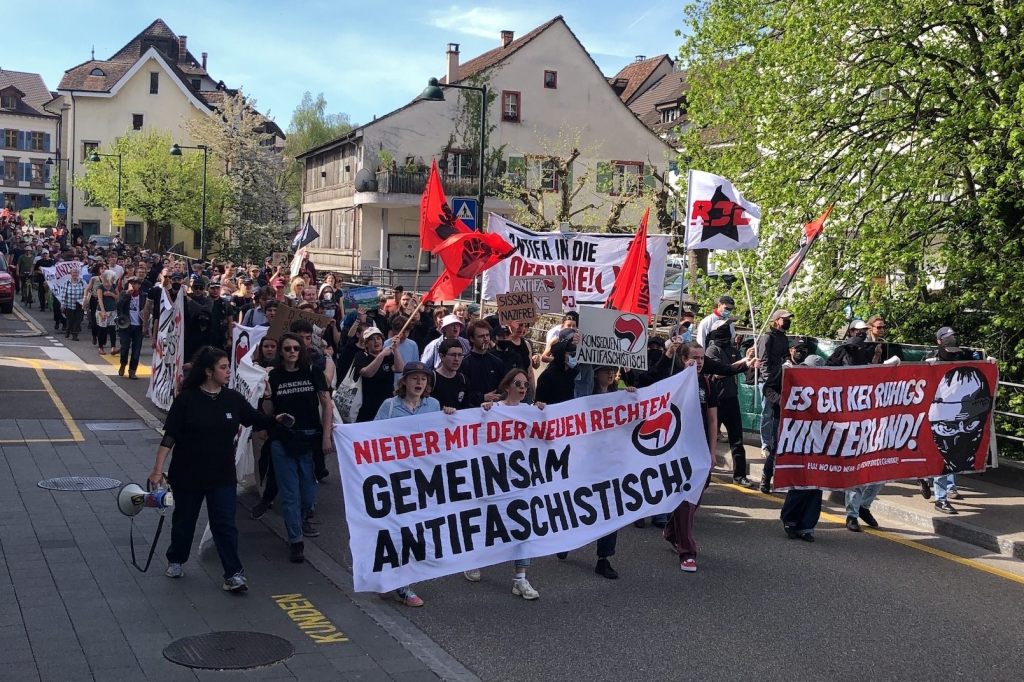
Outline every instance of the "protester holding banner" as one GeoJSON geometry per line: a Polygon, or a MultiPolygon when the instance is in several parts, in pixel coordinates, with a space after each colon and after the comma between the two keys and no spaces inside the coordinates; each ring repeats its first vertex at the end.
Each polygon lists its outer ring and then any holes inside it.
{"type": "Polygon", "coordinates": [[[172,449],[174,453],[167,476],[174,492],[171,542],[167,552],[168,567],[165,574],[171,578],[183,578],[183,565],[189,558],[199,513],[205,499],[212,534],[222,565],[225,591],[242,592],[247,589],[247,582],[238,552],[238,532],[235,523],[236,504],[235,439],[239,425],[269,427],[287,416],[270,417],[254,409],[241,394],[227,387],[230,377],[230,361],[223,349],[202,348],[192,362],[190,372],[182,383],[182,390],[171,404],[149,482],[155,488],[163,485],[165,460],[172,449]]]}
{"type": "Polygon", "coordinates": [[[783,366],[789,358],[789,342],[786,332],[790,326],[793,315],[786,309],[776,309],[769,318],[770,329],[768,333],[761,336],[758,355],[765,368],[764,374],[763,399],[770,407],[771,413],[770,425],[767,432],[772,438],[764,464],[759,489],[763,493],[771,493],[775,451],[778,429],[783,366]]]}
{"type": "Polygon", "coordinates": [[[285,333],[279,341],[279,364],[269,373],[270,399],[274,411],[291,415],[291,423],[273,431],[271,437],[271,450],[275,475],[282,502],[281,513],[285,523],[289,548],[289,560],[297,564],[304,561],[304,536],[315,537],[320,534],[307,519],[315,505],[317,482],[314,470],[313,448],[315,443],[319,442],[325,454],[333,453],[334,447],[330,436],[333,417],[333,408],[327,383],[322,372],[312,367],[302,339],[297,334],[285,333]]]}
{"type": "MultiPolygon", "coordinates": [[[[394,373],[400,373],[404,368],[404,358],[392,348],[383,348],[383,333],[375,327],[368,327],[363,334],[364,350],[357,353],[353,361],[353,370],[361,377],[363,400],[357,416],[356,422],[365,422],[374,420],[380,405],[394,393],[394,373]]],[[[423,363],[430,367],[430,363],[423,363]]]]}
{"type": "Polygon", "coordinates": [[[492,402],[500,398],[497,388],[505,373],[504,364],[499,357],[490,352],[491,342],[491,324],[482,320],[476,320],[469,325],[470,353],[463,358],[460,372],[465,375],[469,386],[467,402],[470,407],[478,407],[485,402],[492,402]]]}
{"type": "Polygon", "coordinates": [[[441,362],[434,374],[434,385],[431,393],[438,400],[442,407],[449,407],[458,410],[468,407],[469,384],[465,375],[459,371],[464,360],[465,355],[460,341],[456,339],[445,339],[439,346],[439,354],[441,358],[441,362]]]}
{"type": "Polygon", "coordinates": [[[81,281],[81,270],[76,267],[70,271],[68,280],[60,291],[61,303],[62,307],[66,312],[67,318],[65,338],[71,337],[72,341],[78,341],[83,315],[83,303],[85,295],[85,283],[81,281]]]}
{"type": "Polygon", "coordinates": [[[56,263],[50,256],[50,252],[47,248],[40,251],[40,258],[34,264],[32,269],[33,277],[37,288],[39,308],[41,312],[47,310],[47,287],[42,268],[47,267],[53,267],[56,263]]]}
{"type": "Polygon", "coordinates": [[[561,330],[555,343],[551,346],[550,353],[552,360],[540,375],[537,382],[536,399],[541,402],[555,404],[573,399],[575,395],[575,381],[577,373],[577,366],[575,354],[580,340],[580,335],[572,328],[566,328],[561,330]]]}

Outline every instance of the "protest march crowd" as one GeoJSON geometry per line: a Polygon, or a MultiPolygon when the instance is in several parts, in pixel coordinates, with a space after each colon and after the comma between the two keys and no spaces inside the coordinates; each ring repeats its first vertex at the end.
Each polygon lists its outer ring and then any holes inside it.
{"type": "MultiPolygon", "coordinates": [[[[6,253],[24,306],[52,311],[53,328],[73,343],[87,330],[97,353],[120,355],[119,376],[137,380],[142,343],[153,342],[149,396],[168,416],[148,484],[173,487],[175,502],[166,576],[182,578],[204,500],[228,592],[247,590],[234,520],[238,479],[253,476],[261,492],[251,516],[257,520],[277,505],[287,527],[289,560],[304,561],[304,538],[319,536],[316,502],[319,482],[333,475],[328,462],[338,449],[357,588],[393,594],[406,606],[422,606],[413,579],[461,572],[470,583],[481,580],[480,567],[511,559],[512,594],[530,601],[540,596],[526,574],[540,547],[563,559],[586,538],[596,541],[595,574],[614,580],[617,531],[626,525],[659,527],[685,573],[698,570],[694,518],[716,462],[719,431],[726,430],[734,484],[765,492],[787,491],[781,517],[787,537],[813,542],[824,489],[846,489],[846,528],[877,527],[871,505],[886,480],[916,478],[939,512],[955,514],[956,472],[983,468],[995,377],[960,344],[953,327],[939,328],[929,364],[902,362],[880,315],[848,323],[834,352],[823,358],[805,338],[788,335],[794,314],[776,307],[748,348],[740,350],[735,299],[723,294],[707,316],[686,310],[664,335],[650,326],[650,285],[639,252],[665,263],[666,241],[651,248],[645,221],[628,245],[617,239],[615,282],[599,301],[575,292],[577,305],[556,310],[562,321],[541,331],[537,315],[484,313],[476,302],[446,306],[477,273],[500,291],[511,291],[503,266],[523,253],[492,253],[450,215],[442,201],[423,243],[441,255],[447,269],[427,293],[346,285],[336,273],[321,273],[305,255],[311,225],[296,233],[292,263],[200,261],[114,241],[104,248],[61,226],[43,233],[9,212],[0,221],[0,253],[6,253]],[[743,444],[739,380],[752,385],[763,396],[760,435],[765,464],[760,482],[752,482],[743,444]],[[599,307],[623,311],[606,334],[617,362],[581,361],[600,335],[588,320],[599,307]],[[465,260],[443,258],[461,237],[462,254],[483,248],[485,265],[467,272],[465,260]],[[578,476],[581,457],[606,468],[562,493],[550,487],[578,476]],[[830,377],[849,376],[820,366],[865,372],[836,389],[830,377]],[[431,474],[432,459],[456,452],[443,470],[431,474]],[[402,521],[433,506],[439,511],[423,522],[402,521]],[[640,461],[627,465],[616,431],[640,461]],[[919,458],[879,456],[916,450],[919,458]],[[362,471],[378,464],[389,468],[364,476],[362,471]],[[934,379],[924,377],[928,366],[941,368],[934,379]],[[382,527],[363,533],[372,516],[382,527]],[[629,328],[629,315],[642,319],[638,328],[629,328]],[[501,451],[473,448],[486,442],[501,451]]],[[[814,238],[801,242],[800,261],[814,238]]]]}

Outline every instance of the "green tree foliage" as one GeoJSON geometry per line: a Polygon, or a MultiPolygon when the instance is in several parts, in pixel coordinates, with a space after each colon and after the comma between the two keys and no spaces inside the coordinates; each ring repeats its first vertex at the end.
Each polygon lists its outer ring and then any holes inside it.
{"type": "Polygon", "coordinates": [[[938,325],[953,324],[967,343],[986,347],[1014,377],[1022,374],[1024,343],[1019,314],[1024,298],[1024,196],[1022,189],[1024,42],[1024,7],[1015,2],[912,0],[901,2],[826,0],[701,0],[687,9],[688,34],[680,53],[688,68],[690,129],[685,132],[682,165],[731,176],[763,210],[760,252],[745,255],[760,310],[769,308],[782,264],[796,246],[801,225],[834,201],[836,209],[785,305],[796,311],[795,328],[815,334],[834,334],[849,303],[857,315],[885,313],[899,340],[931,344],[938,325]]]}
{"type": "Polygon", "coordinates": [[[302,164],[296,158],[299,154],[332,140],[353,128],[348,115],[343,113],[327,114],[327,103],[322,92],[314,98],[308,90],[294,111],[287,132],[287,138],[284,149],[285,165],[284,186],[289,206],[298,211],[301,202],[302,164]]]}
{"type": "MultiPolygon", "coordinates": [[[[182,156],[171,156],[169,151],[173,142],[171,134],[160,131],[128,131],[112,144],[100,149],[101,154],[122,154],[121,206],[144,220],[147,227],[147,243],[154,246],[148,238],[160,227],[175,224],[198,230],[201,224],[202,200],[202,154],[184,150],[182,156]]],[[[85,173],[74,177],[75,186],[86,193],[91,203],[109,208],[116,207],[118,199],[118,159],[114,157],[101,157],[100,161],[86,163],[85,173]]],[[[222,203],[224,186],[214,168],[208,175],[207,192],[207,227],[213,234],[221,227],[220,212],[210,209],[222,203]]]]}

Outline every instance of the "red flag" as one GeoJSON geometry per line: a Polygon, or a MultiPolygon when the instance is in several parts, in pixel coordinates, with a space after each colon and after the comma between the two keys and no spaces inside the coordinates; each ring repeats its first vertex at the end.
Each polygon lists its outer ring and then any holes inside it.
{"type": "Polygon", "coordinates": [[[791,256],[781,276],[776,297],[781,296],[796,274],[803,262],[811,246],[821,233],[824,225],[833,207],[831,204],[818,218],[811,222],[805,224],[798,248],[791,256]]]}
{"type": "Polygon", "coordinates": [[[457,299],[460,295],[471,282],[473,280],[458,277],[454,277],[447,271],[442,271],[439,277],[431,287],[424,295],[422,301],[426,303],[434,301],[439,302],[457,299]]]}
{"type": "Polygon", "coordinates": [[[421,249],[435,254],[445,241],[454,235],[462,233],[474,233],[464,223],[455,217],[447,202],[437,168],[436,159],[432,163],[428,182],[421,198],[420,211],[420,225],[421,249]]]}
{"type": "Polygon", "coordinates": [[[444,241],[435,251],[439,256],[445,268],[441,273],[438,279],[424,297],[424,301],[436,301],[456,299],[475,277],[515,252],[515,248],[497,234],[470,232],[453,235],[444,241]]]}
{"type": "Polygon", "coordinates": [[[605,307],[645,316],[649,319],[651,314],[649,276],[650,256],[647,249],[647,227],[649,212],[649,207],[644,214],[639,227],[629,247],[622,267],[617,275],[605,307]]]}

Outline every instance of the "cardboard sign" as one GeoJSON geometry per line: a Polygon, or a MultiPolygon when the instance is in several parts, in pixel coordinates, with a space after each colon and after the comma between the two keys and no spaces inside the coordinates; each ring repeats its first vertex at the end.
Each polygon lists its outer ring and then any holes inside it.
{"type": "Polygon", "coordinates": [[[623,367],[629,369],[647,370],[647,347],[648,331],[647,322],[643,316],[594,306],[580,306],[579,311],[580,317],[579,324],[581,343],[576,355],[578,362],[591,365],[623,367]]]}
{"type": "Polygon", "coordinates": [[[513,276],[509,278],[509,292],[518,292],[527,291],[532,294],[538,315],[549,314],[558,314],[562,313],[563,282],[561,276],[513,276]]]}
{"type": "Polygon", "coordinates": [[[273,252],[271,255],[271,269],[279,267],[283,269],[288,267],[290,262],[289,256],[287,252],[273,252]]]}
{"type": "Polygon", "coordinates": [[[319,348],[322,332],[332,320],[327,317],[308,310],[304,310],[285,305],[278,305],[276,314],[266,335],[277,340],[288,330],[292,322],[299,319],[308,321],[314,326],[313,343],[314,347],[319,348]]]}
{"type": "Polygon", "coordinates": [[[500,324],[504,326],[521,323],[531,324],[537,320],[537,309],[535,305],[533,295],[528,291],[497,294],[497,314],[500,324]]]}
{"type": "Polygon", "coordinates": [[[335,300],[342,305],[344,314],[350,312],[361,309],[364,310],[377,310],[380,297],[380,290],[376,287],[350,287],[336,290],[335,300]]]}

